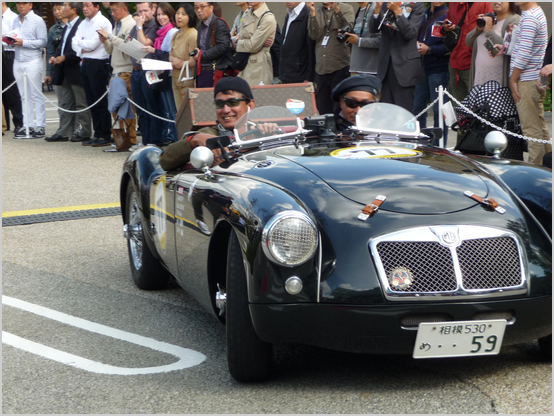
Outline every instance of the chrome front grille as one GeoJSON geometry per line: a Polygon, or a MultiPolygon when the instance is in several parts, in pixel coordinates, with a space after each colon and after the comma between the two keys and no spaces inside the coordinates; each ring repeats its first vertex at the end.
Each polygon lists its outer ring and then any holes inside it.
{"type": "Polygon", "coordinates": [[[524,256],[517,236],[510,232],[487,227],[469,226],[438,226],[434,227],[420,227],[390,234],[370,241],[370,249],[374,258],[385,294],[391,300],[421,300],[425,299],[444,300],[445,296],[479,297],[485,295],[507,295],[524,293],[527,289],[527,282],[525,277],[524,256]],[[399,285],[397,276],[401,277],[399,285]]]}
{"type": "Polygon", "coordinates": [[[413,275],[418,277],[409,288],[393,288],[394,291],[405,292],[439,292],[456,290],[457,286],[451,253],[449,249],[440,245],[439,243],[427,242],[382,242],[377,246],[387,277],[399,265],[409,270],[413,275]],[[442,276],[438,280],[437,276],[442,276]]]}
{"type": "Polygon", "coordinates": [[[521,284],[521,272],[517,247],[515,241],[511,238],[502,238],[480,239],[464,241],[457,250],[462,276],[463,287],[467,289],[491,289],[501,287],[512,287],[521,284]]]}

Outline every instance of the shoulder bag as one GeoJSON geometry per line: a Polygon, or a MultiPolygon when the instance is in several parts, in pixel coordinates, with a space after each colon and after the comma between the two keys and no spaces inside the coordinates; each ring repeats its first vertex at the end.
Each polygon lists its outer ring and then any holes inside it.
{"type": "MultiPolygon", "coordinates": [[[[231,63],[229,64],[229,68],[235,70],[240,71],[244,70],[247,65],[249,57],[251,53],[245,52],[235,52],[231,57],[231,63]]],[[[261,16],[256,27],[257,30],[261,21],[264,15],[272,12],[268,11],[261,16]]]]}

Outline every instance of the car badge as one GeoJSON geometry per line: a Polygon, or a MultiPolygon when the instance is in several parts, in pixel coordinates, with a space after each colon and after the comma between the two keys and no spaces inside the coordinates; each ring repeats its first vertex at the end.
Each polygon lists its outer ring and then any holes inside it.
{"type": "Polygon", "coordinates": [[[442,239],[446,244],[451,245],[456,244],[457,242],[457,236],[454,232],[450,231],[445,231],[441,236],[442,239]]]}
{"type": "Polygon", "coordinates": [[[413,282],[413,274],[407,269],[403,267],[396,267],[389,275],[389,283],[392,288],[400,290],[408,289],[412,286],[413,282]]]}
{"type": "Polygon", "coordinates": [[[275,165],[275,161],[270,160],[266,161],[258,162],[254,167],[255,170],[260,170],[269,168],[275,165]]]}
{"type": "Polygon", "coordinates": [[[457,226],[435,226],[433,227],[429,227],[432,232],[436,235],[441,245],[450,248],[459,246],[461,242],[459,235],[459,230],[457,226]]]}

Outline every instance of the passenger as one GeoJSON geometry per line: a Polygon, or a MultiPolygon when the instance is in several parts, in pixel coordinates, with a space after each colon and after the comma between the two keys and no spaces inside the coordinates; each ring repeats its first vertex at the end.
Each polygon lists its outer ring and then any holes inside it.
{"type": "Polygon", "coordinates": [[[335,87],[332,93],[332,100],[339,103],[339,107],[335,112],[336,133],[345,133],[347,129],[356,124],[356,116],[360,108],[361,108],[376,101],[381,89],[381,81],[376,76],[368,74],[360,74],[344,80],[335,87]]]}
{"type": "Polygon", "coordinates": [[[182,167],[190,162],[190,155],[193,149],[198,146],[205,146],[207,139],[214,137],[227,135],[232,137],[234,134],[233,130],[238,119],[249,111],[255,108],[254,98],[250,87],[244,79],[236,77],[227,77],[220,80],[216,85],[214,89],[214,95],[217,119],[217,124],[213,127],[205,127],[199,130],[193,135],[186,135],[180,140],[175,143],[168,145],[160,156],[160,164],[163,169],[167,171],[182,167]]]}

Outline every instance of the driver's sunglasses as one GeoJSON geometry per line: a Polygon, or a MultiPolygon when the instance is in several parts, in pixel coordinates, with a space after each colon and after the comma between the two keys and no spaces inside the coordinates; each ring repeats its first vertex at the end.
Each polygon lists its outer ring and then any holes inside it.
{"type": "Polygon", "coordinates": [[[241,98],[231,98],[233,99],[222,100],[218,99],[214,101],[214,102],[216,109],[222,109],[226,105],[231,108],[240,106],[240,102],[247,102],[251,101],[249,99],[241,98]]]}
{"type": "Polygon", "coordinates": [[[344,96],[341,98],[343,98],[345,105],[349,108],[353,109],[359,107],[363,107],[369,104],[375,103],[375,100],[371,101],[358,101],[344,96]]]}

